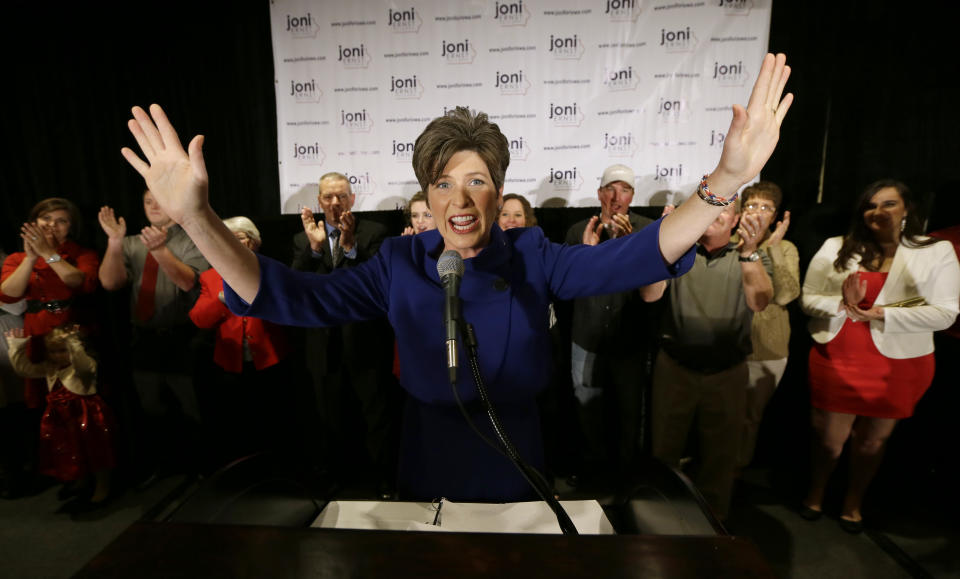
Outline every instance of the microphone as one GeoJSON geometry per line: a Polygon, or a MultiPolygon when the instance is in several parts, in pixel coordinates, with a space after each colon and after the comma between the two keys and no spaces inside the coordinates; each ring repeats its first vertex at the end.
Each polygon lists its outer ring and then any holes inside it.
{"type": "Polygon", "coordinates": [[[445,292],[444,309],[444,322],[446,330],[446,349],[448,372],[451,384],[455,384],[458,366],[457,353],[457,337],[458,325],[461,315],[459,292],[460,285],[464,271],[463,261],[459,253],[454,250],[447,250],[441,254],[437,264],[437,271],[445,292]]]}

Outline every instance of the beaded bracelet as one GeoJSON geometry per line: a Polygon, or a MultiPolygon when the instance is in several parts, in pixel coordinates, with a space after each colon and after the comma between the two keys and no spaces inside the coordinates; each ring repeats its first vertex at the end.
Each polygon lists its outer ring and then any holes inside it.
{"type": "Polygon", "coordinates": [[[717,196],[710,192],[707,181],[708,175],[704,175],[697,190],[697,194],[702,200],[711,205],[725,207],[736,201],[736,200],[740,192],[736,192],[728,199],[717,196]]]}

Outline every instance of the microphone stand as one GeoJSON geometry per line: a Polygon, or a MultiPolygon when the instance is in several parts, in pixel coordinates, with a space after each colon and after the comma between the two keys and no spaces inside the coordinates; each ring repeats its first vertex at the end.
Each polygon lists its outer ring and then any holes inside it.
{"type": "Polygon", "coordinates": [[[477,350],[477,341],[473,326],[459,317],[458,321],[459,333],[464,340],[475,383],[483,405],[494,430],[503,448],[499,448],[477,429],[459,397],[455,380],[451,374],[451,384],[456,402],[471,428],[492,447],[502,454],[506,451],[506,455],[530,485],[555,514],[562,533],[566,535],[579,535],[578,531],[569,516],[552,493],[544,477],[534,468],[523,461],[502,425],[494,409],[480,372],[477,350]]]}

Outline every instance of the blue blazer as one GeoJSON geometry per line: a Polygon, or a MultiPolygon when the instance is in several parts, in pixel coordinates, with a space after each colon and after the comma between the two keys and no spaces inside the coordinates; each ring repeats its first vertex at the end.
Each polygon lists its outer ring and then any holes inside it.
{"type": "MultiPolygon", "coordinates": [[[[447,376],[443,316],[444,293],[435,267],[444,243],[437,230],[386,240],[375,257],[363,264],[324,275],[295,271],[259,254],[261,273],[259,292],[251,305],[244,302],[224,284],[226,303],[235,314],[264,318],[283,325],[330,326],[388,315],[398,342],[402,386],[410,393],[404,415],[398,482],[403,498],[429,500],[441,497],[462,501],[515,501],[534,497],[526,482],[505,456],[485,444],[468,426],[456,406],[447,376]]],[[[635,234],[594,246],[568,246],[549,242],[539,228],[512,229],[506,233],[494,224],[489,245],[478,256],[466,260],[461,292],[463,318],[476,328],[481,372],[501,421],[524,459],[538,469],[544,464],[536,395],[546,387],[552,371],[547,307],[551,301],[624,291],[684,273],[693,265],[693,248],[675,264],[665,264],[658,248],[659,220],[635,234]]],[[[463,363],[456,388],[480,430],[490,438],[496,440],[481,408],[473,379],[463,363]]]]}

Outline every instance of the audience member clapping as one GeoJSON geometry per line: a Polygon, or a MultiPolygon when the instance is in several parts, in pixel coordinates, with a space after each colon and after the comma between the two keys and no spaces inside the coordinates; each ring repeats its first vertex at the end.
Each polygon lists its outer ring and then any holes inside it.
{"type": "Polygon", "coordinates": [[[404,210],[404,215],[408,224],[403,230],[402,235],[413,235],[421,233],[425,231],[436,229],[436,225],[432,214],[427,205],[427,200],[426,195],[421,191],[413,195],[404,210]]]}
{"type": "Polygon", "coordinates": [[[803,286],[802,307],[811,318],[809,328],[815,342],[808,359],[813,423],[815,434],[811,484],[800,513],[810,521],[820,517],[827,483],[848,438],[851,442],[849,478],[841,512],[840,527],[853,534],[862,530],[861,502],[869,484],[881,463],[886,443],[899,419],[911,417],[915,406],[930,384],[934,374],[933,331],[949,327],[957,316],[960,291],[960,269],[951,244],[922,236],[922,222],[912,195],[904,184],[889,179],[872,183],[860,197],[848,234],[827,240],[810,263],[803,286]]]}

